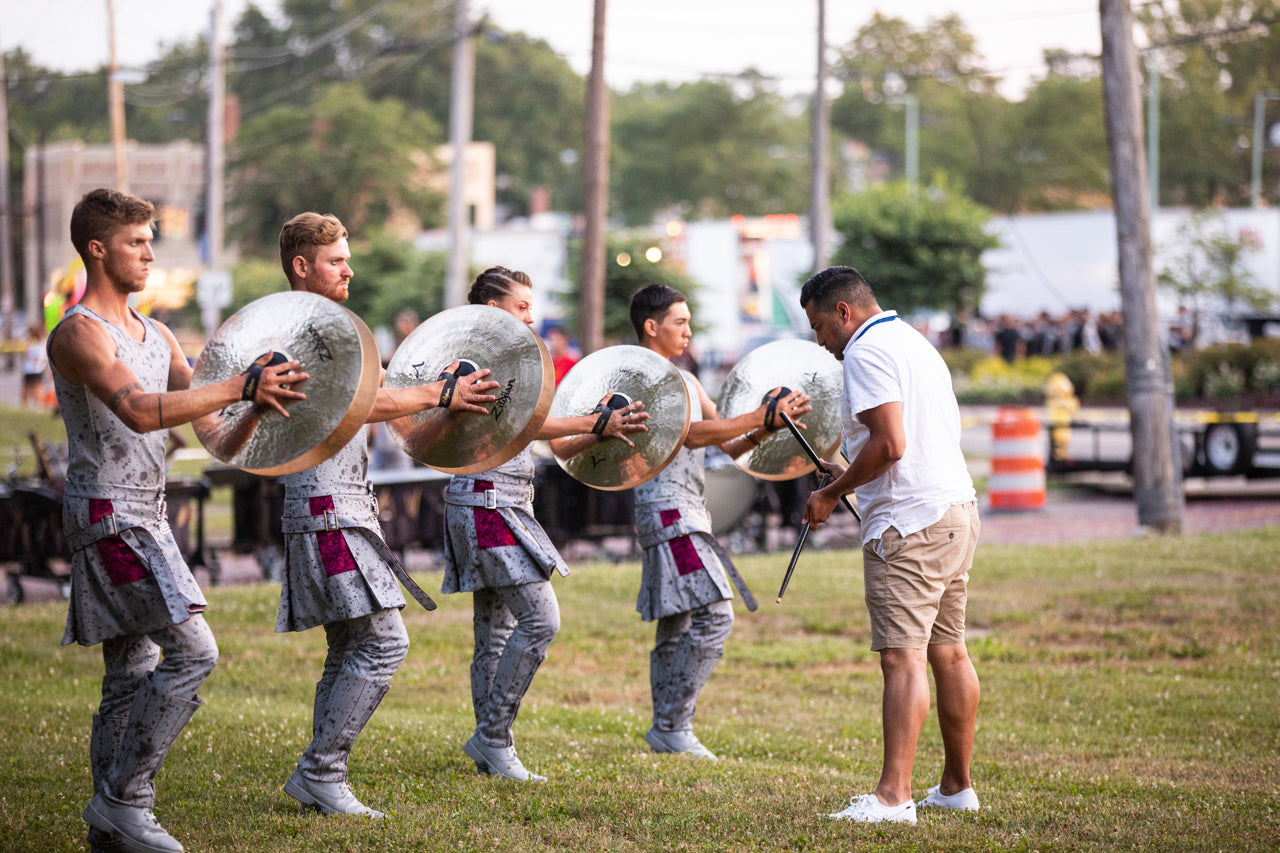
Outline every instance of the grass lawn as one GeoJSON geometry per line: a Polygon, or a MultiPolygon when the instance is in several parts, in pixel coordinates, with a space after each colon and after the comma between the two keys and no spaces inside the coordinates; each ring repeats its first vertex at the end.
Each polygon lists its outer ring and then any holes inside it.
{"type": "MultiPolygon", "coordinates": [[[[713,763],[650,754],[640,738],[649,724],[647,661],[652,632],[634,612],[638,565],[587,564],[556,583],[565,624],[517,719],[516,736],[523,760],[551,781],[531,786],[476,776],[461,748],[472,729],[467,672],[471,649],[470,596],[439,596],[440,610],[405,609],[413,646],[385,702],[357,743],[351,766],[352,786],[367,804],[393,813],[389,821],[301,816],[281,788],[309,736],[312,687],[320,672],[323,634],[273,635],[278,586],[212,588],[208,616],[221,645],[222,661],[202,692],[207,703],[183,733],[159,778],[158,817],[192,851],[528,850],[1273,850],[1280,849],[1280,572],[1280,526],[1241,534],[1044,546],[980,546],[972,580],[970,648],[984,686],[973,772],[984,810],[975,815],[921,814],[917,827],[852,825],[820,817],[873,788],[880,767],[880,676],[870,651],[857,552],[806,551],[782,605],[772,603],[787,555],[741,558],[740,567],[763,603],[755,615],[741,609],[724,658],[701,699],[698,734],[723,760],[713,763]]],[[[91,794],[86,748],[101,675],[100,650],[58,646],[66,608],[44,604],[0,609],[0,711],[6,725],[0,768],[0,851],[82,850],[82,810],[91,794]]],[[[936,721],[931,717],[920,744],[914,780],[917,798],[937,780],[941,763],[936,721]]]]}

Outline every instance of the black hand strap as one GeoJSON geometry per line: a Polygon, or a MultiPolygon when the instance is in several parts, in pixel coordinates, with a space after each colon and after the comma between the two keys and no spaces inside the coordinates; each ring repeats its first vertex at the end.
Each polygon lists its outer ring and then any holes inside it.
{"type": "Polygon", "coordinates": [[[261,375],[266,366],[254,362],[241,374],[245,376],[245,381],[241,393],[240,401],[251,401],[255,400],[258,387],[260,383],[261,375]]]}
{"type": "Polygon", "coordinates": [[[605,430],[608,422],[614,411],[608,404],[600,403],[593,409],[593,413],[597,413],[598,417],[591,431],[595,436],[603,436],[605,430]]]}
{"type": "Polygon", "coordinates": [[[766,394],[762,402],[767,404],[763,427],[771,433],[781,427],[781,423],[777,421],[777,408],[780,401],[791,393],[790,388],[781,387],[776,395],[766,394]]]}
{"type": "Polygon", "coordinates": [[[443,371],[437,378],[444,381],[444,385],[441,390],[438,407],[444,409],[448,409],[454,397],[458,376],[457,374],[449,371],[443,371]]]}
{"type": "Polygon", "coordinates": [[[592,434],[603,437],[604,431],[613,412],[626,408],[632,401],[630,397],[625,394],[617,392],[612,392],[608,400],[596,406],[592,412],[600,415],[592,429],[592,434]]]}

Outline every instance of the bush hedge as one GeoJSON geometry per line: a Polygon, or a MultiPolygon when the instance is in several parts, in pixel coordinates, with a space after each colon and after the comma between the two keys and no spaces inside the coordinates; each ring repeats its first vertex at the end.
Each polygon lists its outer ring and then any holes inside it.
{"type": "MultiPolygon", "coordinates": [[[[1010,365],[994,355],[973,349],[954,349],[941,352],[952,373],[958,401],[972,405],[1042,405],[1046,380],[1053,372],[1062,372],[1070,379],[1082,404],[1123,404],[1126,398],[1124,353],[1078,351],[1053,358],[1029,357],[1010,365]]],[[[1264,339],[1248,344],[1219,344],[1188,353],[1173,355],[1171,362],[1176,402],[1217,407],[1280,408],[1280,340],[1264,339]]]]}

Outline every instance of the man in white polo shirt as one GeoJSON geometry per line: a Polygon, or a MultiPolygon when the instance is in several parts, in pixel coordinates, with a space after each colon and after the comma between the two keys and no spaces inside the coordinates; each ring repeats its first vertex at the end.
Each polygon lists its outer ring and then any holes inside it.
{"type": "Polygon", "coordinates": [[[833,482],[811,494],[804,517],[814,529],[828,518],[842,495],[855,492],[861,510],[865,593],[872,631],[872,650],[880,653],[884,688],[883,704],[884,764],[875,792],[851,800],[848,807],[830,817],[866,822],[917,822],[911,786],[916,746],[931,705],[926,661],[934,674],[945,761],[940,779],[918,806],[977,811],[979,804],[969,777],[980,685],[964,643],[966,587],[979,532],[975,491],[960,448],[960,417],[947,366],[931,344],[893,311],[882,311],[865,279],[853,268],[836,266],[818,273],[805,284],[799,297],[818,342],[843,362],[842,449],[850,467],[824,464],[833,482]]]}

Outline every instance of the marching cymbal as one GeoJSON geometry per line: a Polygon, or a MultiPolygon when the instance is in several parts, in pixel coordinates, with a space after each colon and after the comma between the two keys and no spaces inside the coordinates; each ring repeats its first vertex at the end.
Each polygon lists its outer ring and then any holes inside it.
{"type": "MultiPolygon", "coordinates": [[[[770,391],[779,386],[802,391],[810,397],[812,410],[798,419],[808,428],[804,433],[810,443],[824,458],[830,456],[838,446],[841,434],[840,399],[843,383],[843,371],[838,361],[822,347],[810,341],[791,339],[772,341],[751,351],[733,367],[722,386],[718,406],[720,416],[727,419],[756,410],[770,391]]],[[[813,471],[815,466],[787,429],[781,429],[768,436],[756,447],[736,458],[735,462],[748,473],[765,480],[791,480],[813,471]]]]}
{"type": "Polygon", "coordinates": [[[198,439],[211,455],[223,462],[264,476],[281,476],[310,468],[330,457],[345,445],[366,421],[374,405],[380,378],[380,361],[375,340],[365,323],[351,311],[324,296],[300,291],[280,291],[253,301],[225,321],[205,346],[194,367],[191,387],[209,385],[243,373],[249,364],[269,350],[301,363],[301,369],[310,376],[302,388],[307,399],[287,402],[288,418],[248,401],[237,402],[192,424],[198,439]]]}
{"type": "Polygon", "coordinates": [[[575,365],[557,387],[550,417],[578,417],[592,412],[607,392],[612,391],[628,400],[642,402],[650,417],[646,423],[649,431],[630,434],[634,448],[617,439],[607,439],[567,460],[557,457],[557,462],[572,478],[595,488],[608,491],[632,488],[654,477],[669,464],[683,445],[689,429],[691,404],[685,381],[675,365],[651,350],[633,345],[616,345],[591,353],[575,365]]]}
{"type": "Polygon", "coordinates": [[[492,372],[488,378],[500,384],[491,393],[497,397],[487,416],[432,408],[388,422],[388,428],[395,441],[411,457],[447,474],[470,474],[489,470],[512,459],[532,441],[546,419],[555,386],[552,359],[545,345],[529,326],[507,311],[488,305],[465,305],[436,314],[417,327],[398,347],[388,364],[384,385],[393,389],[435,383],[438,377],[455,359],[492,372]]]}

